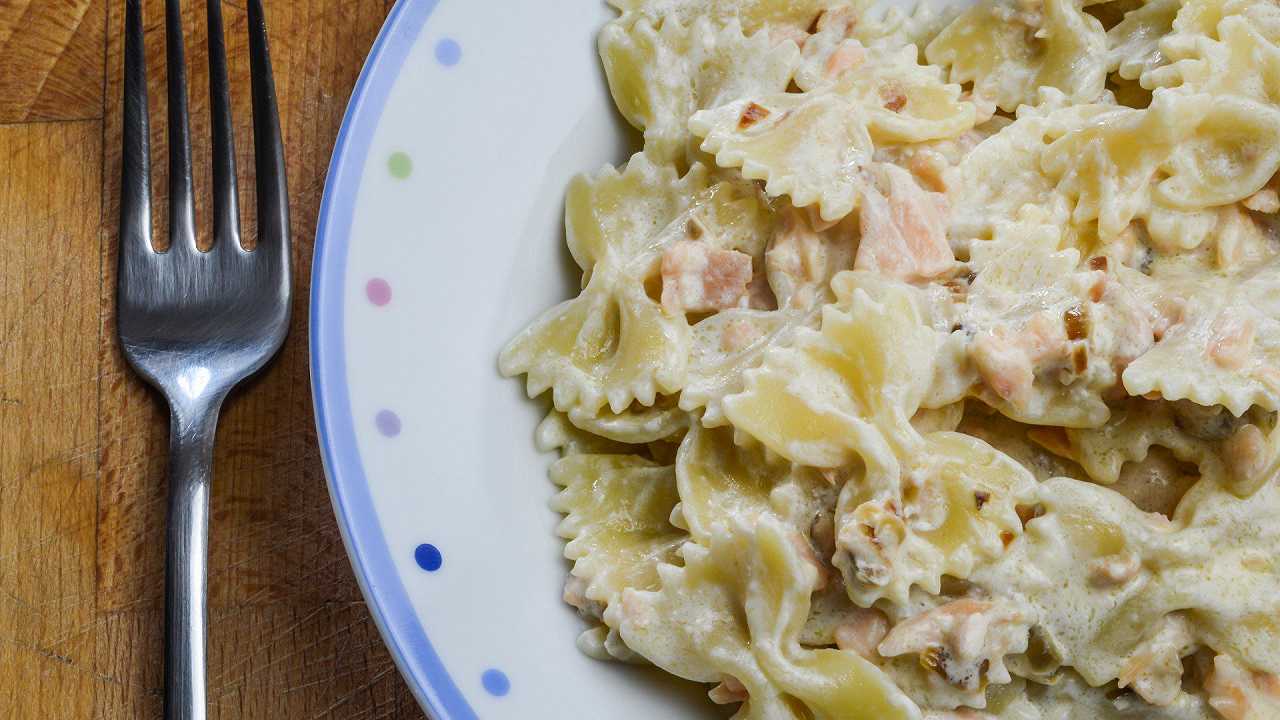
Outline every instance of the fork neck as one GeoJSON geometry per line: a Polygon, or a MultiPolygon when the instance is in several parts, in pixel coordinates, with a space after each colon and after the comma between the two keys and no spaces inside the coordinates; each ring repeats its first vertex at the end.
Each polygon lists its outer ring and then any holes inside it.
{"type": "Polygon", "coordinates": [[[227,393],[226,388],[210,386],[209,371],[203,368],[194,368],[186,371],[175,380],[167,394],[170,405],[170,448],[178,455],[188,458],[193,467],[181,468],[181,475],[193,475],[207,479],[216,428],[221,406],[227,393]]]}
{"type": "Polygon", "coordinates": [[[173,450],[184,450],[193,455],[207,460],[211,455],[216,427],[223,398],[218,396],[202,398],[193,402],[173,402],[171,406],[170,421],[170,445],[173,450]]]}
{"type": "Polygon", "coordinates": [[[222,374],[208,367],[203,363],[196,362],[183,368],[164,383],[162,387],[171,407],[171,428],[173,440],[212,433],[221,406],[230,389],[222,374]]]}

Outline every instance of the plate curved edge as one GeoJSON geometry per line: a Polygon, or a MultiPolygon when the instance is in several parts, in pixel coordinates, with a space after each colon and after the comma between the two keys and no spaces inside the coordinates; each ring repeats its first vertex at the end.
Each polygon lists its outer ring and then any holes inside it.
{"type": "Polygon", "coordinates": [[[391,90],[408,55],[439,0],[398,0],[386,19],[363,66],[343,118],[327,172],[314,241],[309,314],[309,356],[316,427],[331,502],[354,573],[379,632],[419,704],[436,720],[469,720],[477,717],[443,664],[418,619],[395,567],[381,526],[377,522],[367,478],[356,441],[346,368],[344,321],[345,269],[355,202],[371,142],[391,90]]]}

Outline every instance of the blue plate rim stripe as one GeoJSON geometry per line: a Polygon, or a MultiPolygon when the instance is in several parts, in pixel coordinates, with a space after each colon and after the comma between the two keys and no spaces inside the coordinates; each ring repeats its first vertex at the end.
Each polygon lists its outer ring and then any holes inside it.
{"type": "Polygon", "coordinates": [[[392,89],[420,33],[439,0],[398,0],[382,27],[363,68],[345,112],[328,171],[318,219],[313,258],[309,334],[310,362],[317,431],[332,503],[352,565],[371,613],[394,659],[420,704],[437,720],[469,720],[477,717],[446,669],[418,619],[397,571],[381,526],[377,522],[369,483],[359,452],[351,408],[345,352],[346,267],[355,202],[373,138],[392,89]]]}

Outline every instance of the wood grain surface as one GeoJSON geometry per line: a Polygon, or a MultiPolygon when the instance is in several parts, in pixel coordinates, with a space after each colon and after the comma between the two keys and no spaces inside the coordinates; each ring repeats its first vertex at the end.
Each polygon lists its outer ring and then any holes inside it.
{"type": "MultiPolygon", "coordinates": [[[[0,0],[0,718],[157,718],[161,716],[163,555],[167,426],[161,401],[126,368],[116,346],[113,311],[119,160],[123,0],[0,0]]],[[[331,511],[312,422],[305,327],[312,241],[327,163],[352,86],[392,0],[267,0],[267,10],[291,188],[296,300],[290,338],[271,369],[228,401],[219,431],[211,518],[209,671],[211,718],[423,718],[383,646],[356,585],[331,511]]],[[[234,94],[242,207],[251,243],[254,206],[243,2],[224,1],[234,94]]],[[[198,198],[205,198],[210,179],[203,1],[187,0],[185,24],[198,198]]],[[[156,234],[163,238],[165,163],[163,2],[146,2],[156,234]]],[[[208,228],[208,205],[199,204],[197,222],[208,228]]]]}

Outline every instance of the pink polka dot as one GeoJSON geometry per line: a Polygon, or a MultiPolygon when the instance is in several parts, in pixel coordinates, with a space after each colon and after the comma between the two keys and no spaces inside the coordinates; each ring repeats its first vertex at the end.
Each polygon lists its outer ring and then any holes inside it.
{"type": "Polygon", "coordinates": [[[392,293],[390,285],[383,278],[374,278],[369,280],[365,287],[366,295],[370,302],[379,307],[387,305],[391,301],[392,293]]]}

